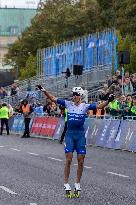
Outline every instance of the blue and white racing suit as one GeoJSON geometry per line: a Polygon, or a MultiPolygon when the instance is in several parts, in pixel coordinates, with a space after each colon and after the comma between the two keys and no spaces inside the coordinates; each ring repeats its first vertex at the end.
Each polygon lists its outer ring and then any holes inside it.
{"type": "Polygon", "coordinates": [[[75,102],[59,99],[57,99],[57,103],[67,108],[67,131],[65,137],[65,144],[64,142],[65,148],[65,153],[69,153],[71,152],[73,153],[75,149],[78,155],[79,154],[86,154],[86,141],[85,137],[84,124],[86,116],[87,111],[90,110],[95,110],[96,108],[96,104],[94,103],[90,104],[82,103],[79,105],[78,106],[73,103],[75,102]]]}

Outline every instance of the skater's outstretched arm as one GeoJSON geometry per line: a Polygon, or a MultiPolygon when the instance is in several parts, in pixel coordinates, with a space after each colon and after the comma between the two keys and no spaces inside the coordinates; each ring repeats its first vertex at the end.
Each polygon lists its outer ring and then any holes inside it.
{"type": "Polygon", "coordinates": [[[40,85],[35,86],[44,93],[48,99],[49,99],[53,102],[57,103],[57,98],[51,94],[44,88],[40,85]]]}

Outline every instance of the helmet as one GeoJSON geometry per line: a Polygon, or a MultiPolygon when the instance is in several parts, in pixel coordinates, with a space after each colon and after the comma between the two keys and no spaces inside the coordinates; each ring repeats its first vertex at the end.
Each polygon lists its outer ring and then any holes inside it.
{"type": "Polygon", "coordinates": [[[82,87],[74,87],[72,90],[73,93],[78,93],[83,99],[85,95],[84,89],[83,91],[82,87]]]}

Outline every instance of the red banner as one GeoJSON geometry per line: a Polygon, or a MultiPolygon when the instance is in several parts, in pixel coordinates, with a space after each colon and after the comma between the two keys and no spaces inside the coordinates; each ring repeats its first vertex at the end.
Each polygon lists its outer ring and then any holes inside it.
{"type": "Polygon", "coordinates": [[[38,134],[39,136],[43,123],[45,118],[41,117],[38,117],[34,118],[31,130],[31,133],[36,134],[38,134]]]}
{"type": "Polygon", "coordinates": [[[42,127],[40,131],[40,135],[53,137],[58,121],[58,118],[52,117],[47,117],[43,119],[45,120],[44,121],[42,127]]]}

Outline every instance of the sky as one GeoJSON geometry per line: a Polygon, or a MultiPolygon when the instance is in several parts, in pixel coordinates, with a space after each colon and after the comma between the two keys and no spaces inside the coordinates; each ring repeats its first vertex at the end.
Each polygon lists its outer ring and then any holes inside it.
{"type": "Polygon", "coordinates": [[[39,1],[40,0],[0,0],[0,7],[5,7],[6,6],[10,8],[16,7],[17,8],[36,8],[39,1]]]}

